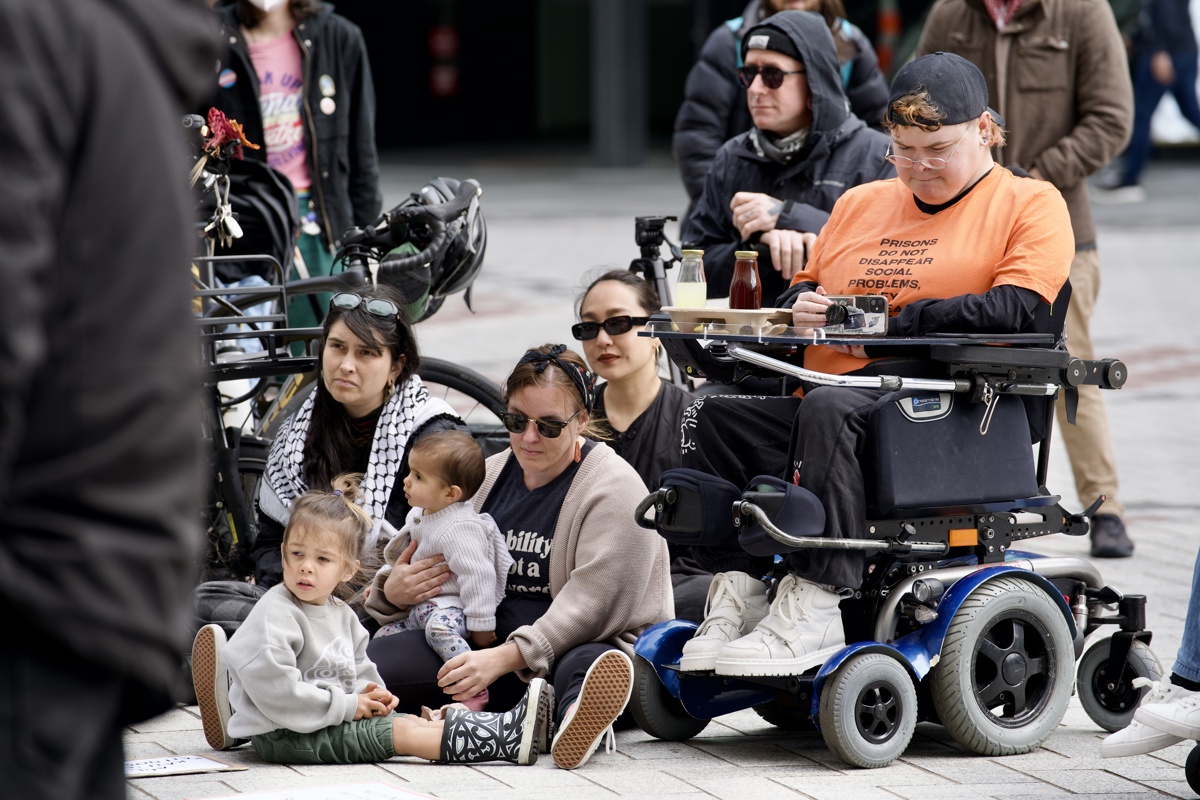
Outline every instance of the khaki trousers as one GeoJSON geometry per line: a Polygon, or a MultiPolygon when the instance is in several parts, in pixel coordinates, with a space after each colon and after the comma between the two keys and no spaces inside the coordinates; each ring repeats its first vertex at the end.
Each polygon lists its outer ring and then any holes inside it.
{"type": "MultiPolygon", "coordinates": [[[[1117,496],[1118,482],[1115,455],[1100,388],[1093,386],[1080,386],[1075,426],[1067,424],[1063,397],[1059,398],[1056,409],[1057,426],[1066,446],[1080,502],[1086,508],[1102,493],[1108,497],[1099,512],[1123,517],[1124,509],[1117,496]]],[[[1089,327],[1101,284],[1100,267],[1097,249],[1078,250],[1069,270],[1072,292],[1066,318],[1067,348],[1071,355],[1085,359],[1095,358],[1089,327]]]]}

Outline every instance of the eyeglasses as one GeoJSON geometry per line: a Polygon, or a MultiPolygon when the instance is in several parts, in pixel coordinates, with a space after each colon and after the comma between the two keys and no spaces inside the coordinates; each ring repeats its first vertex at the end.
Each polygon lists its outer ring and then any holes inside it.
{"type": "Polygon", "coordinates": [[[756,65],[746,65],[737,69],[737,78],[741,86],[748,89],[753,84],[755,77],[761,74],[763,85],[770,89],[778,89],[782,84],[785,76],[795,74],[805,74],[806,70],[785,71],[773,66],[760,67],[756,65]]]}
{"type": "Polygon", "coordinates": [[[969,125],[946,158],[935,158],[912,159],[890,153],[891,145],[889,143],[889,153],[884,155],[885,160],[899,167],[913,167],[918,163],[929,169],[938,170],[945,169],[948,165],[950,159],[967,133],[971,130],[969,125]]]}
{"type": "Polygon", "coordinates": [[[511,434],[523,434],[527,429],[529,423],[534,422],[540,435],[546,438],[558,438],[569,423],[583,411],[582,408],[566,420],[542,419],[530,418],[518,412],[500,412],[498,416],[505,427],[511,434]]]}
{"type": "Polygon", "coordinates": [[[333,294],[330,303],[330,309],[335,308],[343,310],[352,310],[362,305],[367,312],[378,317],[390,319],[399,319],[399,309],[393,302],[382,298],[364,298],[358,294],[347,292],[333,294]]]}
{"type": "Polygon", "coordinates": [[[599,323],[590,321],[582,322],[573,325],[571,329],[572,335],[576,340],[585,341],[595,339],[598,335],[601,328],[610,336],[616,336],[629,332],[634,326],[645,325],[650,318],[643,316],[636,317],[628,315],[611,317],[599,323]]]}

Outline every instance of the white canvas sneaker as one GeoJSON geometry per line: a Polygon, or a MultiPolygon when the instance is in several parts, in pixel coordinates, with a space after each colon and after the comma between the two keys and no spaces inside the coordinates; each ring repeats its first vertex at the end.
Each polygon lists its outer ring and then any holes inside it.
{"type": "Polygon", "coordinates": [[[1138,677],[1133,680],[1133,685],[1138,688],[1146,686],[1152,687],[1142,700],[1133,720],[1128,726],[1107,736],[1100,744],[1099,753],[1102,758],[1113,758],[1146,754],[1160,750],[1183,741],[1183,737],[1173,735],[1138,721],[1137,716],[1141,709],[1148,704],[1168,704],[1186,690],[1168,682],[1153,682],[1146,678],[1138,677]]]}
{"type": "Polygon", "coordinates": [[[745,573],[733,571],[714,575],[705,605],[705,618],[690,641],[684,644],[679,669],[684,672],[713,670],[721,650],[726,644],[747,634],[766,616],[768,609],[766,585],[760,580],[745,573]]]}
{"type": "Polygon", "coordinates": [[[786,676],[799,674],[823,661],[846,644],[839,604],[842,598],[835,592],[790,574],[781,580],[768,614],[751,633],[724,646],[717,657],[715,669],[718,675],[737,676],[786,676]]]}
{"type": "Polygon", "coordinates": [[[1173,691],[1163,697],[1143,702],[1133,716],[1136,721],[1162,732],[1185,739],[1200,739],[1200,692],[1191,691],[1170,683],[1168,678],[1168,689],[1173,691]]]}

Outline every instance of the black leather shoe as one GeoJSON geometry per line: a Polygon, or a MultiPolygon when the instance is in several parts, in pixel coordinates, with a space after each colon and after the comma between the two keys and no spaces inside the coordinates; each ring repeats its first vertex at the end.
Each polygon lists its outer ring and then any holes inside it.
{"type": "Polygon", "coordinates": [[[1134,550],[1134,544],[1127,534],[1123,521],[1117,516],[1110,514],[1097,514],[1092,519],[1090,556],[1098,558],[1123,558],[1131,556],[1134,550]]]}

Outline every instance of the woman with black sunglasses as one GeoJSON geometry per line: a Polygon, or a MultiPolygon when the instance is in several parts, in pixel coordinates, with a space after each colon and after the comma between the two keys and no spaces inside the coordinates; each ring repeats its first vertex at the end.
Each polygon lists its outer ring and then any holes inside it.
{"type": "MultiPolygon", "coordinates": [[[[597,387],[595,416],[609,446],[634,467],[649,491],[657,490],[662,472],[681,466],[681,418],[694,396],[658,375],[660,341],[638,335],[651,315],[661,310],[661,302],[654,288],[640,276],[628,270],[615,269],[603,273],[589,284],[576,303],[580,322],[572,327],[573,338],[582,341],[584,355],[597,376],[605,380],[597,387]]],[[[703,619],[703,609],[712,574],[698,566],[683,547],[671,546],[671,573],[677,617],[698,622],[703,619]]]]}
{"type": "MultiPolygon", "coordinates": [[[[628,701],[633,683],[632,644],[644,629],[673,615],[666,543],[638,528],[633,511],[646,490],[633,468],[596,437],[594,381],[582,358],[562,345],[548,345],[526,352],[505,383],[503,423],[510,432],[510,449],[488,459],[485,481],[473,499],[476,510],[490,514],[505,535],[514,563],[496,614],[497,646],[460,655],[444,663],[427,645],[423,632],[403,632],[373,640],[367,650],[390,691],[400,698],[399,710],[415,710],[489,692],[489,707],[509,709],[524,692],[524,681],[543,676],[554,686],[557,700],[552,713],[558,728],[550,748],[555,764],[568,770],[585,764],[628,701]]],[[[397,610],[435,596],[441,568],[405,564],[402,559],[372,587],[372,608],[379,606],[380,593],[397,610]]]]}

